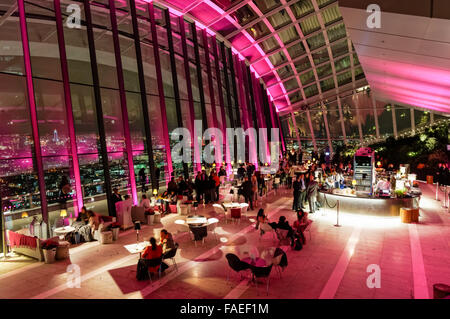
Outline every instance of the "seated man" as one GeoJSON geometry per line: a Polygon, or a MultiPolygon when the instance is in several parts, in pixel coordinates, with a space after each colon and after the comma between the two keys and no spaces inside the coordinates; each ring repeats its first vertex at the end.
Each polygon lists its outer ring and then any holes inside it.
{"type": "Polygon", "coordinates": [[[298,237],[294,232],[288,221],[287,221],[285,216],[280,216],[278,223],[273,222],[268,224],[275,230],[277,229],[288,230],[287,238],[288,236],[291,240],[291,246],[295,245],[294,244],[295,238],[298,237]]]}

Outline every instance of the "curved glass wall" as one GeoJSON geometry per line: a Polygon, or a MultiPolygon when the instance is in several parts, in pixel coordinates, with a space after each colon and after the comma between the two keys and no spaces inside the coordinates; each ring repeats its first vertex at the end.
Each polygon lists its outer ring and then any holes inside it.
{"type": "MultiPolygon", "coordinates": [[[[16,229],[28,224],[33,216],[44,219],[51,229],[62,208],[67,210],[71,216],[76,215],[82,203],[102,214],[112,213],[105,201],[115,186],[124,195],[129,194],[135,203],[142,190],[150,190],[166,184],[171,173],[176,176],[186,173],[185,166],[167,161],[176,142],[171,139],[172,130],[181,126],[193,133],[193,120],[206,120],[207,126],[223,126],[242,127],[241,101],[236,93],[242,89],[244,96],[251,96],[255,107],[248,107],[247,112],[267,109],[262,97],[263,92],[249,82],[241,89],[237,84],[238,76],[234,55],[229,48],[207,32],[205,40],[203,31],[194,23],[186,21],[182,24],[179,16],[153,4],[139,5],[133,13],[133,1],[114,1],[115,8],[110,8],[110,0],[91,1],[88,8],[84,8],[85,1],[19,0],[24,6],[24,12],[19,12],[15,0],[4,0],[1,5],[0,16],[0,112],[3,124],[0,129],[0,194],[3,211],[7,212],[8,228],[16,229]],[[22,40],[28,41],[32,81],[27,82],[22,40]],[[40,145],[40,156],[36,156],[33,133],[34,122],[40,145]],[[38,165],[43,167],[44,190],[39,188],[38,165]],[[30,100],[36,105],[36,120],[32,123],[30,100]],[[54,5],[59,5],[62,14],[59,21],[54,5]],[[79,19],[73,17],[72,7],[78,8],[79,19]],[[158,43],[157,49],[151,32],[154,27],[158,43]],[[27,95],[31,86],[35,96],[27,95]],[[26,17],[21,24],[20,13],[26,17]],[[206,50],[210,65],[207,69],[206,50]],[[42,207],[49,212],[41,215],[42,207]],[[21,31],[28,36],[23,39],[21,31]],[[151,24],[153,13],[155,24],[151,24]]],[[[246,74],[250,69],[246,66],[239,71],[245,82],[253,79],[246,74]]],[[[251,124],[254,117],[265,127],[264,116],[248,114],[251,124]]],[[[191,161],[187,166],[187,174],[193,176],[195,168],[191,161]]]]}

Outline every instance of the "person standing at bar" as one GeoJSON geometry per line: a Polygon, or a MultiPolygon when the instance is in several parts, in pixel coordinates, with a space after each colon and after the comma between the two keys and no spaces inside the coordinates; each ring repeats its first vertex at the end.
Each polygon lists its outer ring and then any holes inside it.
{"type": "Polygon", "coordinates": [[[298,204],[299,199],[300,195],[300,189],[301,185],[300,182],[300,178],[298,175],[295,181],[294,181],[292,185],[293,187],[293,205],[292,210],[297,211],[299,205],[298,204]]]}
{"type": "Polygon", "coordinates": [[[305,209],[304,204],[306,197],[306,189],[305,176],[304,174],[300,174],[300,181],[299,179],[300,187],[300,192],[298,206],[300,206],[301,209],[305,209]]]}

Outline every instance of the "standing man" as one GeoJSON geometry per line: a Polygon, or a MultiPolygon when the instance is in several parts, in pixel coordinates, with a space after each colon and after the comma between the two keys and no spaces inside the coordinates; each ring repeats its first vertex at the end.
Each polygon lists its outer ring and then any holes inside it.
{"type": "Polygon", "coordinates": [[[248,203],[250,207],[251,210],[253,210],[253,195],[254,197],[253,191],[253,187],[252,183],[249,179],[248,176],[246,176],[241,186],[242,193],[245,198],[246,203],[248,203]]]}
{"type": "Polygon", "coordinates": [[[142,189],[142,193],[145,194],[147,190],[146,187],[146,182],[147,176],[146,178],[145,168],[141,168],[138,174],[142,189]]]}
{"type": "Polygon", "coordinates": [[[111,215],[112,216],[116,217],[117,216],[116,211],[116,203],[120,201],[122,201],[122,197],[119,193],[117,188],[115,188],[114,187],[112,196],[113,206],[113,211],[111,215]]]}
{"type": "Polygon", "coordinates": [[[299,182],[300,184],[300,189],[299,200],[298,205],[299,205],[301,209],[305,209],[304,204],[305,199],[306,201],[306,186],[304,178],[304,173],[300,174],[300,178],[299,182]]]}
{"type": "Polygon", "coordinates": [[[300,182],[300,178],[298,175],[296,179],[293,183],[293,205],[292,210],[297,211],[297,210],[299,206],[298,201],[299,201],[301,184],[300,182]]]}
{"type": "Polygon", "coordinates": [[[315,213],[316,207],[316,200],[317,196],[318,184],[315,180],[314,175],[312,172],[310,175],[310,181],[309,181],[306,193],[307,199],[309,206],[310,214],[315,213]]]}

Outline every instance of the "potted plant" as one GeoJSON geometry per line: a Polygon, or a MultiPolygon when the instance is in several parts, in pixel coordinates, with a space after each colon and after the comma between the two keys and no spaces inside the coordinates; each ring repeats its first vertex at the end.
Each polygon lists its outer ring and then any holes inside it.
{"type": "Polygon", "coordinates": [[[395,190],[396,199],[397,198],[404,198],[406,193],[405,190],[401,189],[402,190],[395,190]]]}
{"type": "Polygon", "coordinates": [[[58,242],[51,240],[47,240],[42,243],[43,254],[44,254],[45,263],[49,264],[54,262],[55,260],[56,253],[56,249],[58,246],[58,242]]]}
{"type": "Polygon", "coordinates": [[[119,235],[120,225],[118,222],[113,222],[110,227],[112,232],[113,240],[115,241],[117,240],[119,235]]]}
{"type": "Polygon", "coordinates": [[[149,225],[153,225],[154,221],[154,217],[155,213],[154,210],[148,210],[150,211],[146,211],[145,214],[147,220],[147,224],[149,225]]]}

